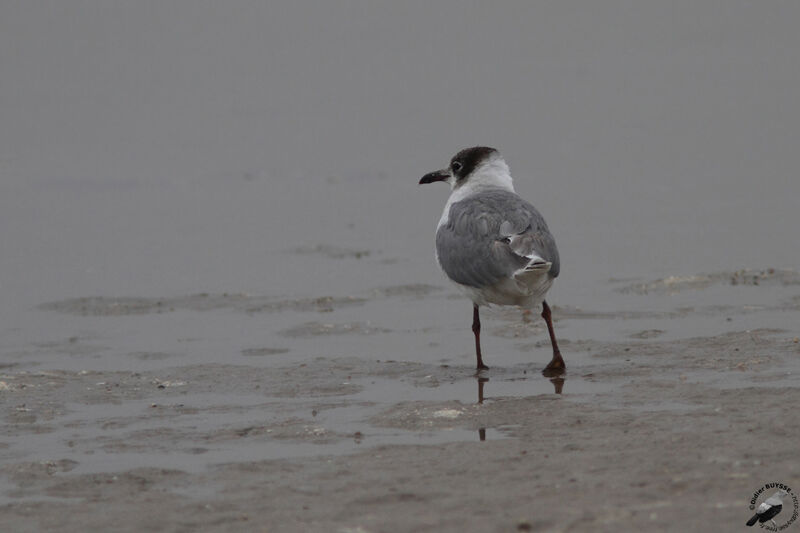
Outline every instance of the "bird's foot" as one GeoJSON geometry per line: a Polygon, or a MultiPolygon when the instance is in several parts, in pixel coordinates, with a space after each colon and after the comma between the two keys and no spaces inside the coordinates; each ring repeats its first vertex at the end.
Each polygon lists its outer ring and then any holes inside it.
{"type": "Polygon", "coordinates": [[[546,377],[551,378],[560,376],[566,373],[566,367],[565,363],[563,359],[560,354],[554,354],[553,358],[547,366],[542,370],[542,374],[546,377]]]}

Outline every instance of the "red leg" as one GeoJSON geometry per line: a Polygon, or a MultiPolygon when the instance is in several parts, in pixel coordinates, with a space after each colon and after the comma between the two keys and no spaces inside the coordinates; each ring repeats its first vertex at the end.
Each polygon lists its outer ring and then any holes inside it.
{"type": "Polygon", "coordinates": [[[478,371],[490,368],[484,364],[482,358],[480,344],[480,330],[481,328],[479,316],[479,309],[477,305],[474,305],[473,319],[472,330],[474,334],[475,338],[476,353],[477,359],[477,364],[476,368],[478,371]]]}
{"type": "Polygon", "coordinates": [[[552,359],[543,371],[543,374],[549,377],[557,376],[564,373],[566,369],[565,363],[560,352],[555,335],[552,320],[551,311],[546,301],[543,301],[543,308],[542,315],[547,325],[553,351],[552,359]]]}

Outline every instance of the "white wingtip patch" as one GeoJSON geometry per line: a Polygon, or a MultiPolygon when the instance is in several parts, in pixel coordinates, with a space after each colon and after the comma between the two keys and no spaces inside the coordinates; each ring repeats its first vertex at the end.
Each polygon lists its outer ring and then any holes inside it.
{"type": "Polygon", "coordinates": [[[552,265],[552,262],[548,262],[541,259],[542,258],[537,258],[527,265],[524,270],[527,271],[549,271],[552,265]]]}

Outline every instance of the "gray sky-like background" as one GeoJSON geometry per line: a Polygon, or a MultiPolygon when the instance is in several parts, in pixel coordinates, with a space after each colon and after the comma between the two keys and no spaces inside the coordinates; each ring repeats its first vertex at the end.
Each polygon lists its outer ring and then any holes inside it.
{"type": "Polygon", "coordinates": [[[495,145],[507,157],[519,192],[544,213],[560,246],[564,269],[553,293],[572,303],[590,297],[593,283],[613,277],[654,277],[741,268],[798,267],[800,214],[800,107],[797,96],[800,85],[800,2],[786,1],[565,2],[561,1],[466,4],[459,2],[132,2],[106,1],[1,2],[0,17],[0,292],[8,307],[88,294],[153,295],[191,291],[241,290],[303,295],[343,293],[390,280],[442,283],[432,258],[434,228],[447,194],[445,187],[415,185],[420,175],[444,165],[456,150],[475,144],[495,145]],[[368,250],[385,261],[353,266],[284,252],[322,244],[368,250]]]}

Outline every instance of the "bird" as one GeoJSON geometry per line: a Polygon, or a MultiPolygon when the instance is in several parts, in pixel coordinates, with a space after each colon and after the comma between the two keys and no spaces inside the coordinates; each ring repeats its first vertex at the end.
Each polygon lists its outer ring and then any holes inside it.
{"type": "Polygon", "coordinates": [[[452,157],[447,167],[424,175],[418,184],[446,182],[452,189],[438,224],[435,239],[436,260],[442,271],[473,303],[473,331],[475,342],[477,373],[488,368],[481,353],[479,307],[489,305],[516,306],[526,309],[542,308],[541,315],[546,322],[553,352],[552,358],[542,372],[545,376],[554,377],[565,373],[566,365],[558,347],[552,321],[552,313],[545,296],[560,271],[560,260],[555,241],[543,217],[536,208],[516,193],[508,165],[497,149],[484,146],[475,146],[460,151],[452,157]]]}
{"type": "Polygon", "coordinates": [[[764,523],[768,521],[774,522],[773,518],[781,512],[782,508],[783,498],[789,494],[785,489],[779,489],[757,507],[755,514],[747,521],[746,525],[752,527],[757,522],[764,523]]]}

